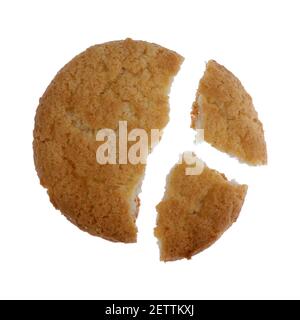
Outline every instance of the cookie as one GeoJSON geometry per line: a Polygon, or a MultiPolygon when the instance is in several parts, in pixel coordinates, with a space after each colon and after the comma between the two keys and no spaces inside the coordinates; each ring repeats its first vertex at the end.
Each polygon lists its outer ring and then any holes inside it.
{"type": "Polygon", "coordinates": [[[175,52],[151,43],[128,39],[93,46],[75,57],[59,71],[41,98],[36,114],[33,145],[35,166],[42,185],[47,189],[51,201],[70,221],[83,230],[109,240],[128,243],[136,241],[137,233],[135,222],[139,205],[138,195],[146,164],[99,164],[96,160],[96,153],[100,143],[96,141],[96,135],[99,129],[110,128],[118,132],[119,121],[127,121],[128,131],[134,128],[143,128],[149,133],[152,128],[163,129],[167,123],[169,110],[168,95],[173,78],[178,71],[183,58],[175,52]]]}
{"type": "Polygon", "coordinates": [[[254,108],[251,96],[245,90],[239,79],[223,66],[210,59],[206,66],[206,70],[203,77],[200,81],[196,96],[196,100],[193,104],[191,116],[192,120],[191,127],[195,129],[204,129],[204,139],[214,147],[233,156],[237,157],[241,161],[253,165],[262,165],[267,163],[267,153],[263,127],[254,108]]]}
{"type": "Polygon", "coordinates": [[[158,238],[160,247],[160,259],[163,261],[171,261],[184,258],[190,259],[194,255],[209,247],[237,220],[245,198],[247,190],[247,186],[238,184],[227,180],[223,174],[209,168],[205,164],[201,174],[197,175],[186,175],[187,164],[176,164],[171,171],[167,179],[167,183],[164,197],[160,203],[156,207],[158,212],[157,223],[155,230],[155,236],[158,238]]]}

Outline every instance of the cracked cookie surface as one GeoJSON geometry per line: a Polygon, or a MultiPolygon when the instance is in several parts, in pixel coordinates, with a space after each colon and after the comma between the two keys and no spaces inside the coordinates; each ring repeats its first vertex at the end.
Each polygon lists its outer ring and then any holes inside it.
{"type": "Polygon", "coordinates": [[[183,58],[175,52],[151,43],[128,39],[93,46],[77,56],[59,71],[40,100],[35,119],[34,138],[33,145],[35,166],[42,185],[47,189],[51,202],[73,223],[83,230],[112,241],[136,242],[137,230],[135,223],[138,207],[137,191],[145,170],[145,165],[117,164],[99,165],[96,160],[96,151],[100,144],[96,140],[97,131],[104,128],[109,128],[117,131],[119,121],[127,121],[128,131],[134,128],[143,128],[149,133],[152,128],[163,129],[167,123],[169,110],[168,95],[173,77],[178,71],[183,58]]]}
{"type": "Polygon", "coordinates": [[[254,107],[251,96],[247,93],[240,81],[228,69],[211,59],[207,64],[205,73],[203,77],[200,81],[192,111],[192,122],[191,127],[195,129],[204,129],[204,139],[214,147],[235,157],[242,161],[252,165],[261,165],[267,163],[267,153],[265,140],[263,126],[259,119],[254,107]]]}

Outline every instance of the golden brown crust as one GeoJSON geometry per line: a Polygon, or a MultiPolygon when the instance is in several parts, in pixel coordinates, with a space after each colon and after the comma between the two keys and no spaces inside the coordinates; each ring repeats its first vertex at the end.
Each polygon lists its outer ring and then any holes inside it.
{"type": "Polygon", "coordinates": [[[104,128],[118,129],[118,121],[128,120],[128,130],[135,128],[143,128],[148,131],[152,128],[162,129],[168,123],[168,91],[173,77],[179,69],[183,57],[174,52],[154,44],[128,39],[122,41],[111,42],[91,47],[71,60],[56,76],[49,86],[41,99],[36,113],[33,144],[35,165],[41,184],[47,189],[51,201],[69,220],[82,229],[92,234],[114,241],[135,242],[137,233],[134,214],[129,202],[145,170],[145,165],[99,165],[96,161],[96,151],[100,144],[95,138],[97,130],[104,128]]]}
{"type": "Polygon", "coordinates": [[[207,64],[205,73],[199,84],[195,102],[193,103],[192,114],[192,128],[197,129],[197,120],[201,119],[201,128],[204,129],[204,139],[213,146],[220,150],[236,157],[243,161],[253,165],[267,164],[267,152],[262,123],[260,121],[253,105],[251,96],[246,91],[239,80],[228,70],[223,66],[212,60],[210,60],[207,64]],[[202,100],[202,106],[200,111],[199,101],[202,100]]]}
{"type": "Polygon", "coordinates": [[[164,261],[170,261],[185,258],[189,259],[197,253],[205,249],[215,242],[237,219],[245,198],[248,186],[235,184],[228,181],[224,175],[206,167],[200,175],[185,175],[186,164],[177,164],[171,171],[168,177],[165,195],[161,202],[157,206],[158,218],[155,230],[155,234],[160,243],[160,258],[164,261]]]}

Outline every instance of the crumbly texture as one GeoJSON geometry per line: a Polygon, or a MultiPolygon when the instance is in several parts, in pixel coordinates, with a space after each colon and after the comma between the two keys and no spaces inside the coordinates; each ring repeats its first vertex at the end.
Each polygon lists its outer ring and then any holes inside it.
{"type": "Polygon", "coordinates": [[[135,223],[137,212],[132,212],[132,203],[136,203],[138,208],[138,199],[133,199],[144,173],[145,165],[117,164],[99,165],[96,160],[96,152],[101,143],[96,141],[96,131],[106,128],[117,130],[119,121],[124,120],[128,121],[128,132],[133,128],[143,128],[149,132],[151,128],[163,129],[167,123],[169,110],[168,95],[173,77],[178,71],[183,58],[174,52],[152,43],[127,39],[93,46],[77,56],[58,72],[41,99],[36,113],[33,145],[35,166],[42,185],[47,188],[51,202],[73,223],[83,230],[112,241],[136,242],[137,230],[135,223]]]}
{"type": "Polygon", "coordinates": [[[192,111],[192,128],[199,128],[204,129],[204,139],[213,146],[221,151],[225,152],[236,157],[243,162],[253,165],[262,165],[267,163],[267,153],[263,127],[254,108],[251,96],[246,91],[240,81],[228,70],[223,66],[212,60],[207,63],[205,74],[200,81],[192,111]]]}
{"type": "Polygon", "coordinates": [[[155,229],[155,234],[159,241],[160,247],[160,259],[163,261],[171,261],[184,258],[190,259],[195,254],[205,249],[215,242],[237,219],[244,201],[247,190],[247,185],[239,185],[228,181],[224,175],[205,166],[203,172],[199,175],[186,175],[185,172],[187,165],[183,164],[177,164],[171,171],[167,179],[167,184],[164,198],[157,206],[158,217],[157,218],[157,225],[155,229]]]}

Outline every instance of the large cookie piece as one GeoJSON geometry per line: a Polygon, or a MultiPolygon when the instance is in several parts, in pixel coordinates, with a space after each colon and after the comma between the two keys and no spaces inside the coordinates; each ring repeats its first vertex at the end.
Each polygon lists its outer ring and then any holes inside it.
{"type": "Polygon", "coordinates": [[[128,131],[134,128],[143,128],[149,133],[152,128],[163,129],[167,123],[169,110],[168,95],[173,77],[178,71],[183,59],[179,54],[155,44],[128,39],[93,46],[77,56],[59,71],[40,100],[36,115],[33,142],[35,166],[42,185],[47,188],[51,202],[73,223],[83,230],[111,241],[136,242],[137,230],[135,223],[139,202],[137,197],[145,168],[145,164],[99,164],[96,160],[96,153],[100,143],[96,141],[97,130],[108,128],[118,131],[119,121],[127,121],[128,131]]]}

